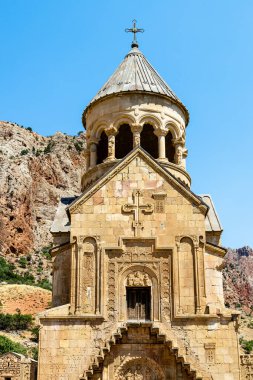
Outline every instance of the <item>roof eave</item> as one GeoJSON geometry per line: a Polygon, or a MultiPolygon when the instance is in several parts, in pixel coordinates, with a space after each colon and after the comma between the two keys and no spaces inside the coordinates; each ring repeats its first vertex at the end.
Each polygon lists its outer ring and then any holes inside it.
{"type": "Polygon", "coordinates": [[[137,90],[133,91],[128,91],[116,92],[111,94],[107,94],[95,100],[90,102],[84,110],[82,116],[82,122],[85,129],[86,127],[86,115],[89,109],[95,105],[96,104],[103,101],[108,98],[111,98],[115,96],[121,96],[127,94],[148,94],[154,96],[159,96],[162,98],[169,99],[172,103],[177,105],[182,111],[184,113],[185,117],[186,127],[189,123],[190,117],[188,109],[186,108],[182,102],[178,100],[164,94],[156,93],[155,93],[151,91],[146,91],[137,90]]]}

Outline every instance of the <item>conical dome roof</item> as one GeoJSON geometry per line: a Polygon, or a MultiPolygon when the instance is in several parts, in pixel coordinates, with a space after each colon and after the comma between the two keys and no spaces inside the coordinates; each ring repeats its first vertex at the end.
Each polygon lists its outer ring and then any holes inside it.
{"type": "Polygon", "coordinates": [[[188,112],[186,108],[171,89],[147,60],[143,54],[137,47],[133,47],[113,74],[99,91],[91,101],[89,105],[100,99],[113,94],[128,92],[145,92],[159,94],[168,97],[173,101],[180,104],[183,108],[188,117],[188,112]]]}

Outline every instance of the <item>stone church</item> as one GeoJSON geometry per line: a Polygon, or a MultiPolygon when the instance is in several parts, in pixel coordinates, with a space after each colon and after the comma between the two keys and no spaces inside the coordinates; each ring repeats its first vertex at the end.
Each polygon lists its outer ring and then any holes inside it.
{"type": "Polygon", "coordinates": [[[51,230],[54,237],[53,261],[53,307],[40,315],[41,328],[40,336],[38,380],[49,380],[240,380],[238,332],[238,312],[225,308],[224,304],[222,280],[222,263],[226,250],[220,246],[222,229],[210,195],[196,195],[191,190],[191,178],[186,168],[187,151],[186,144],[186,128],[190,117],[187,109],[147,60],[134,40],[131,49],[117,69],[84,110],[83,123],[86,133],[87,146],[85,151],[87,164],[81,182],[80,197],[61,198],[51,230]]]}

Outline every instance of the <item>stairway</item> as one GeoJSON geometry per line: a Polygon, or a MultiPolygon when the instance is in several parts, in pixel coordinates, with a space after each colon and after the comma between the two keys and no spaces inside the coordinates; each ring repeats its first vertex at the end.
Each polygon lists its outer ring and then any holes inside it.
{"type": "Polygon", "coordinates": [[[119,327],[118,327],[117,331],[113,333],[109,339],[105,341],[103,347],[100,348],[98,355],[91,358],[91,363],[88,369],[84,371],[83,375],[80,378],[80,380],[92,380],[95,373],[102,373],[103,368],[103,364],[105,356],[111,351],[113,345],[122,343],[122,339],[124,335],[127,335],[129,327],[133,328],[134,326],[139,327],[150,327],[150,336],[152,336],[152,341],[154,337],[157,344],[164,344],[170,352],[176,359],[176,362],[181,364],[191,380],[212,380],[212,376],[206,372],[206,370],[202,368],[197,358],[192,355],[185,355],[185,349],[183,349],[183,342],[180,344],[179,340],[176,336],[172,337],[174,333],[170,331],[170,337],[167,336],[167,334],[161,332],[160,328],[155,326],[153,323],[132,323],[128,322],[130,323],[125,323],[119,327]]]}

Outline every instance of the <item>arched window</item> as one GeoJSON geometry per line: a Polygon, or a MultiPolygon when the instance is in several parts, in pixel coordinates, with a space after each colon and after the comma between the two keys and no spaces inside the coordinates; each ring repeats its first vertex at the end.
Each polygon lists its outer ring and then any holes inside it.
{"type": "Polygon", "coordinates": [[[132,134],[130,126],[127,124],[122,124],[119,129],[119,131],[115,138],[115,157],[119,159],[125,157],[133,148],[133,134],[132,134]]]}
{"type": "Polygon", "coordinates": [[[97,164],[99,164],[101,163],[107,158],[108,154],[108,138],[105,132],[103,131],[101,134],[99,142],[97,148],[97,164]]]}
{"type": "Polygon", "coordinates": [[[158,139],[156,135],[154,133],[154,129],[152,125],[148,124],[144,124],[140,137],[141,137],[141,147],[145,150],[151,155],[155,158],[158,158],[158,139]]]}
{"type": "Polygon", "coordinates": [[[165,138],[166,152],[166,156],[170,162],[174,163],[175,148],[172,142],[173,137],[171,132],[169,131],[166,136],[165,138]]]}

